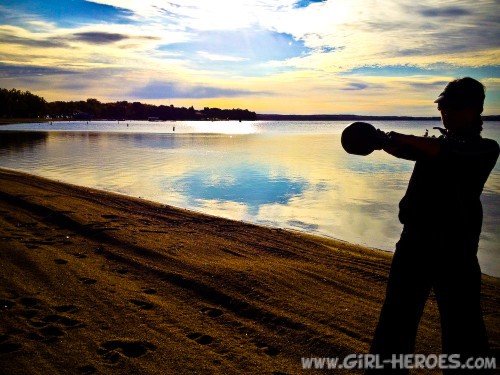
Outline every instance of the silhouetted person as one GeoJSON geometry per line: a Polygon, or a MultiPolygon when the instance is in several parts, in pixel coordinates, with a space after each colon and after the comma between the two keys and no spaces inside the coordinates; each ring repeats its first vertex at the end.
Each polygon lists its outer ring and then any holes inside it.
{"type": "MultiPolygon", "coordinates": [[[[436,100],[445,129],[439,138],[409,136],[391,132],[383,149],[396,157],[416,161],[407,191],[400,203],[399,218],[404,227],[394,255],[388,281],[386,298],[383,306],[371,349],[371,354],[380,354],[382,358],[391,358],[393,354],[413,354],[418,325],[430,290],[434,290],[440,314],[442,334],[442,351],[446,354],[459,354],[462,362],[470,357],[485,357],[490,356],[486,332],[480,302],[481,273],[477,258],[478,243],[482,224],[482,208],[480,197],[485,183],[498,158],[499,148],[497,141],[481,138],[482,123],[481,116],[485,96],[483,85],[474,79],[467,77],[450,82],[436,100]]],[[[393,373],[388,368],[378,373],[393,373]]],[[[408,369],[393,372],[407,373],[408,369]]],[[[459,368],[458,373],[465,372],[459,368]]]]}

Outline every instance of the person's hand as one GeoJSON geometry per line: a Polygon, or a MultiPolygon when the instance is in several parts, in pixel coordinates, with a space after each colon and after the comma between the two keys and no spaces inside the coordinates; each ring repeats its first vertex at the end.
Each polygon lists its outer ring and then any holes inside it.
{"type": "Polygon", "coordinates": [[[374,149],[376,150],[380,150],[384,148],[388,143],[390,139],[389,135],[381,130],[379,129],[377,129],[377,137],[375,140],[374,149]]]}

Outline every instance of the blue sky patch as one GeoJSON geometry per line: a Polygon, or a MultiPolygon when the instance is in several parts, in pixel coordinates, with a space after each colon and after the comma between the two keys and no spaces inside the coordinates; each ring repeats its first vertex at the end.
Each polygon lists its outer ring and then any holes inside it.
{"type": "Polygon", "coordinates": [[[297,8],[304,8],[310,5],[315,3],[319,3],[326,2],[326,0],[299,0],[299,1],[295,3],[294,7],[297,8]]]}
{"type": "Polygon", "coordinates": [[[209,65],[211,70],[222,73],[226,76],[230,75],[239,76],[250,76],[254,77],[280,73],[280,72],[293,70],[293,67],[282,67],[266,64],[271,61],[283,61],[291,58],[308,55],[313,50],[305,46],[303,41],[294,39],[293,35],[260,29],[246,29],[239,30],[208,31],[192,37],[193,41],[163,45],[160,50],[179,53],[178,59],[189,62],[189,66],[193,69],[205,69],[209,65]]]}
{"type": "MultiPolygon", "coordinates": [[[[83,0],[2,0],[1,5],[18,14],[22,13],[30,15],[36,15],[41,18],[64,27],[74,26],[80,24],[93,24],[101,22],[110,23],[129,23],[133,22],[129,18],[133,13],[128,10],[107,5],[95,3],[83,0]]],[[[4,21],[13,21],[12,17],[0,13],[0,23],[7,23],[4,21]]],[[[17,22],[22,21],[22,17],[13,17],[18,18],[17,22]]]]}
{"type": "Polygon", "coordinates": [[[161,50],[175,52],[180,52],[186,57],[191,58],[197,55],[199,51],[215,55],[227,56],[235,60],[240,59],[241,61],[250,60],[255,63],[264,62],[275,60],[283,60],[303,55],[311,51],[309,48],[305,47],[304,42],[295,40],[290,34],[280,33],[261,29],[259,30],[248,29],[244,30],[208,31],[198,35],[189,42],[168,44],[161,47],[161,50]]]}
{"type": "Polygon", "coordinates": [[[415,66],[407,65],[379,66],[365,66],[353,69],[347,72],[342,73],[342,75],[376,76],[389,77],[423,75],[461,77],[470,76],[479,79],[491,77],[496,77],[500,76],[500,66],[496,65],[477,67],[457,67],[450,65],[442,64],[436,65],[438,64],[424,68],[415,66]]]}
{"type": "Polygon", "coordinates": [[[342,73],[342,75],[350,75],[373,76],[386,76],[390,77],[395,76],[411,75],[430,74],[431,71],[420,67],[405,65],[395,65],[391,66],[364,66],[352,69],[352,70],[342,73]]]}

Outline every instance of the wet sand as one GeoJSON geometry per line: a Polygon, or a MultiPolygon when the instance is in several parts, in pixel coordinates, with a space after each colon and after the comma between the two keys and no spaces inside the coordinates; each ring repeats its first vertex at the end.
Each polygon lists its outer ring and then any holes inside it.
{"type": "MultiPolygon", "coordinates": [[[[232,221],[120,195],[61,183],[15,172],[0,170],[0,372],[8,374],[134,374],[237,373],[290,374],[301,373],[301,357],[339,357],[368,351],[384,295],[391,255],[330,239],[232,221]]],[[[483,308],[491,345],[500,348],[500,280],[483,276],[483,308]]],[[[419,331],[416,353],[440,353],[440,329],[435,299],[430,298],[419,331]]]]}

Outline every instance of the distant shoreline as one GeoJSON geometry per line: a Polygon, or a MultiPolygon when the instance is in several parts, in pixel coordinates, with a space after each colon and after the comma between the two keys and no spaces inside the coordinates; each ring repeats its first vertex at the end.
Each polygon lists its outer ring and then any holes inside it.
{"type": "MultiPolygon", "coordinates": [[[[378,121],[440,121],[440,117],[436,116],[427,117],[423,116],[386,116],[364,115],[353,115],[349,114],[343,115],[330,115],[326,114],[310,115],[295,115],[291,114],[287,115],[277,114],[257,114],[257,120],[278,121],[378,121]]],[[[488,116],[483,116],[483,121],[500,121],[500,115],[490,115],[488,116]]]]}
{"type": "MultiPolygon", "coordinates": [[[[314,115],[274,114],[257,114],[255,121],[441,121],[439,117],[411,116],[385,116],[363,115],[334,115],[322,114],[314,115]]],[[[24,118],[0,118],[0,125],[7,125],[25,123],[40,123],[60,121],[64,122],[79,121],[147,121],[147,119],[140,120],[134,119],[109,119],[101,118],[88,120],[76,119],[24,118]]],[[[482,117],[483,121],[500,121],[500,115],[490,115],[482,117]]],[[[183,120],[166,120],[164,121],[184,121],[183,120]]],[[[218,121],[228,121],[226,120],[215,120],[218,121]]],[[[242,120],[245,121],[253,121],[255,120],[242,120]]]]}

